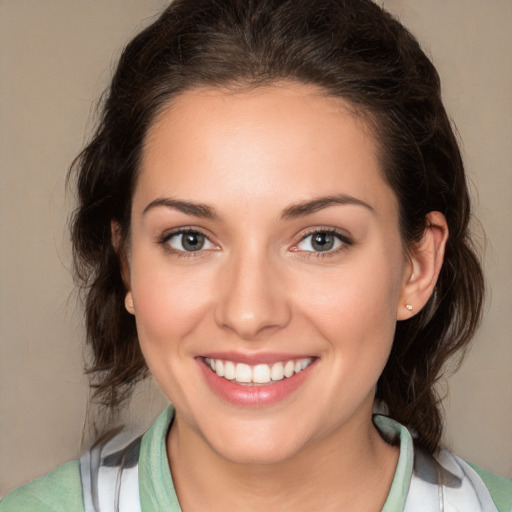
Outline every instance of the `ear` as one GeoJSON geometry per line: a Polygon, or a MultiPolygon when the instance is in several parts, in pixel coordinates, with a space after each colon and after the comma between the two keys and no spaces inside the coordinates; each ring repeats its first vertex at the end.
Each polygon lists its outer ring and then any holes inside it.
{"type": "Polygon", "coordinates": [[[133,292],[129,291],[126,293],[125,300],[125,307],[128,312],[133,315],[135,315],[135,310],[132,293],[133,292]]]}
{"type": "Polygon", "coordinates": [[[135,314],[132,292],[131,291],[131,284],[129,264],[127,258],[126,252],[122,247],[121,225],[115,220],[111,220],[111,237],[112,245],[120,260],[121,274],[123,282],[127,291],[125,298],[125,307],[128,312],[132,314],[135,314]]]}
{"type": "Polygon", "coordinates": [[[397,306],[397,320],[404,320],[413,316],[423,308],[433,293],[443,263],[446,244],[449,234],[446,219],[442,213],[435,211],[427,214],[427,225],[421,240],[410,248],[409,263],[406,268],[400,301],[397,306]]]}

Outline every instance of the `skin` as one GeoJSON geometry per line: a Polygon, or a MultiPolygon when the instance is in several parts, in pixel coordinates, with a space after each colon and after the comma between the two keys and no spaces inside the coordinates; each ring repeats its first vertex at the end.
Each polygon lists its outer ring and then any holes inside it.
{"type": "Polygon", "coordinates": [[[179,95],[149,129],[133,201],[130,247],[124,275],[129,289],[125,306],[135,315],[141,347],[151,372],[178,412],[166,442],[171,469],[182,510],[380,510],[386,499],[398,458],[398,449],[385,444],[371,421],[376,382],[386,363],[392,344],[396,320],[410,317],[428,301],[441,265],[447,230],[443,215],[433,212],[423,241],[414,248],[404,248],[398,226],[398,205],[394,193],[382,176],[372,133],[343,100],[328,97],[314,87],[288,83],[277,86],[236,92],[211,89],[192,90],[179,95]],[[211,351],[245,354],[289,353],[316,359],[300,387],[284,399],[268,406],[239,406],[228,403],[211,390],[200,371],[198,357],[211,351]],[[364,204],[329,203],[302,215],[286,216],[292,206],[335,195],[353,198],[364,204]],[[193,229],[207,236],[203,250],[185,252],[180,235],[172,234],[180,228],[193,229]],[[323,252],[316,251],[309,236],[314,229],[337,233],[335,249],[323,252]],[[170,200],[205,204],[218,215],[214,219],[171,206],[170,200]]]}

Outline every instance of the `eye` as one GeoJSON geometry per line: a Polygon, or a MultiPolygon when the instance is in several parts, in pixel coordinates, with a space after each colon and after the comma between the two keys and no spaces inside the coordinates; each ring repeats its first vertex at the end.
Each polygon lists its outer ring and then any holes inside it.
{"type": "Polygon", "coordinates": [[[350,245],[350,241],[344,236],[333,231],[321,230],[310,233],[303,237],[297,245],[298,251],[319,252],[335,251],[346,245],[350,245]]]}
{"type": "Polygon", "coordinates": [[[165,238],[165,242],[173,249],[177,251],[188,252],[195,252],[206,249],[213,249],[217,247],[201,232],[192,230],[186,230],[173,233],[169,235],[165,238]]]}

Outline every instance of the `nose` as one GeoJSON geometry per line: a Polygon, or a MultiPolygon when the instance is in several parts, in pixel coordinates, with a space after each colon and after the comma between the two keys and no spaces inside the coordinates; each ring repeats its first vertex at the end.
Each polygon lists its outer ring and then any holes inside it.
{"type": "Polygon", "coordinates": [[[274,263],[263,254],[250,254],[244,253],[232,258],[220,279],[219,288],[215,309],[215,320],[220,327],[236,333],[242,340],[256,340],[286,326],[291,318],[291,309],[287,299],[284,279],[278,264],[274,263]]]}

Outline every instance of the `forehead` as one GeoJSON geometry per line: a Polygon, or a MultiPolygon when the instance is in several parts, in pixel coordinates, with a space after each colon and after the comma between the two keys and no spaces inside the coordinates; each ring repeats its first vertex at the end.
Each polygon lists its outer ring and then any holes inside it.
{"type": "Polygon", "coordinates": [[[242,198],[257,204],[258,199],[295,202],[333,193],[347,193],[378,206],[381,202],[394,201],[394,195],[384,179],[379,164],[375,140],[364,120],[347,101],[327,95],[317,87],[289,83],[234,92],[220,89],[196,89],[182,93],[159,115],[149,130],[145,143],[136,195],[149,202],[157,196],[178,196],[203,202],[216,200],[242,198]]]}

